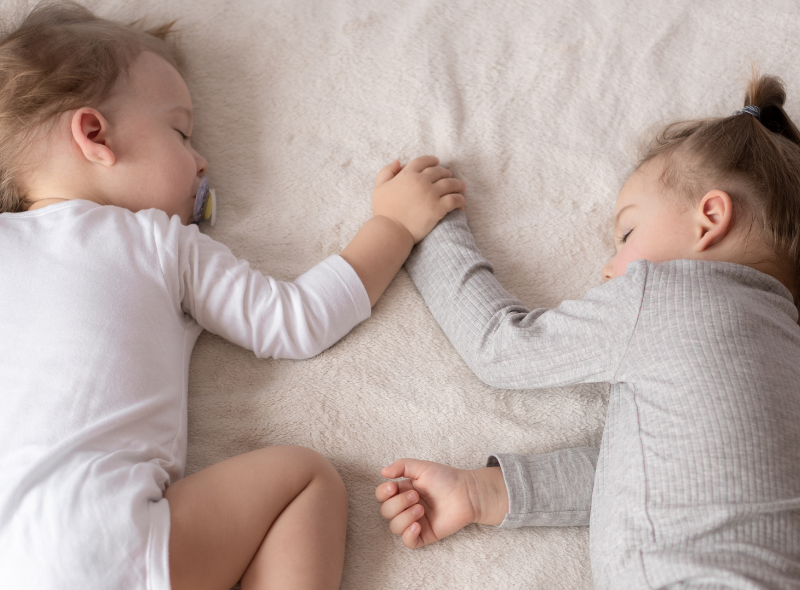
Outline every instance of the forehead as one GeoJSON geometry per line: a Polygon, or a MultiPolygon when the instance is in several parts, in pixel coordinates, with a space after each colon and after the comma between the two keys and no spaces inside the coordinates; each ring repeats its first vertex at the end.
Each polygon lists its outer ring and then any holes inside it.
{"type": "Polygon", "coordinates": [[[146,105],[157,108],[169,109],[178,106],[191,110],[191,100],[188,89],[183,79],[176,69],[164,59],[149,51],[143,51],[132,63],[126,75],[120,77],[116,94],[118,99],[135,101],[139,105],[146,105]]]}
{"type": "Polygon", "coordinates": [[[622,187],[618,196],[615,211],[617,212],[627,205],[636,204],[641,201],[653,198],[658,198],[660,190],[659,179],[664,166],[656,160],[650,160],[637,169],[628,179],[622,187]]]}

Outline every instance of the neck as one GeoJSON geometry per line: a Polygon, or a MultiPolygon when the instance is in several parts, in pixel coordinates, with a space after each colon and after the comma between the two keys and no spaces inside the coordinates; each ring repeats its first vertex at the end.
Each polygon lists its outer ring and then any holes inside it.
{"type": "Polygon", "coordinates": [[[793,265],[779,259],[772,249],[761,236],[755,236],[756,232],[741,231],[729,235],[727,239],[723,240],[713,247],[700,253],[699,257],[704,259],[731,262],[752,268],[775,278],[785,286],[796,301],[798,296],[797,275],[793,265]]]}
{"type": "Polygon", "coordinates": [[[61,182],[52,182],[47,178],[40,176],[24,186],[27,201],[31,203],[27,210],[32,210],[63,202],[77,199],[93,201],[101,205],[107,204],[98,191],[90,190],[89,183],[80,177],[77,184],[81,185],[80,190],[76,190],[72,184],[61,182]]]}
{"type": "Polygon", "coordinates": [[[766,262],[745,264],[743,265],[748,266],[773,277],[782,283],[790,292],[796,301],[798,295],[797,286],[794,273],[789,269],[787,264],[783,266],[771,261],[764,261],[766,262]]]}
{"type": "Polygon", "coordinates": [[[60,198],[45,198],[43,199],[35,200],[28,210],[32,210],[41,208],[49,205],[67,201],[72,199],[60,198]]]}

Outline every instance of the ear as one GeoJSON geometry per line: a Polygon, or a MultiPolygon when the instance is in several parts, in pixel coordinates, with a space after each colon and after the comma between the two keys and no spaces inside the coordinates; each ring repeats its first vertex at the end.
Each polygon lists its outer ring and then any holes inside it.
{"type": "Polygon", "coordinates": [[[728,234],[732,227],[733,213],[732,201],[728,193],[715,189],[705,194],[701,200],[696,210],[698,222],[698,237],[694,248],[696,252],[702,252],[720,242],[728,234]]]}
{"type": "Polygon", "coordinates": [[[71,128],[73,138],[86,159],[90,162],[100,164],[107,167],[115,165],[115,155],[106,144],[109,126],[108,121],[96,109],[85,107],[76,111],[72,117],[71,128]]]}

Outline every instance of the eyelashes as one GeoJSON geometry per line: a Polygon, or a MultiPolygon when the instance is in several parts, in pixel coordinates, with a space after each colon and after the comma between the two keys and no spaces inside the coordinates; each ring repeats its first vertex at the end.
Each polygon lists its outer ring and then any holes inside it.
{"type": "Polygon", "coordinates": [[[189,136],[188,136],[178,129],[174,129],[181,135],[181,137],[185,140],[189,139],[189,136]]]}
{"type": "Polygon", "coordinates": [[[620,238],[620,242],[621,244],[625,244],[628,238],[632,232],[633,230],[631,229],[620,238]]]}

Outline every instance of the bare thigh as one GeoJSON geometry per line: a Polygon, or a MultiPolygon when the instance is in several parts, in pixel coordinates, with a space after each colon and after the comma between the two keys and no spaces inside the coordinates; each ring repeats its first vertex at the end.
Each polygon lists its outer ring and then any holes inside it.
{"type": "Polygon", "coordinates": [[[242,588],[267,588],[290,584],[285,587],[338,588],[341,575],[347,514],[346,492],[337,472],[324,457],[307,448],[291,446],[265,448],[228,459],[176,482],[164,493],[170,507],[171,527],[169,546],[170,576],[173,590],[227,590],[244,576],[242,588]]]}

